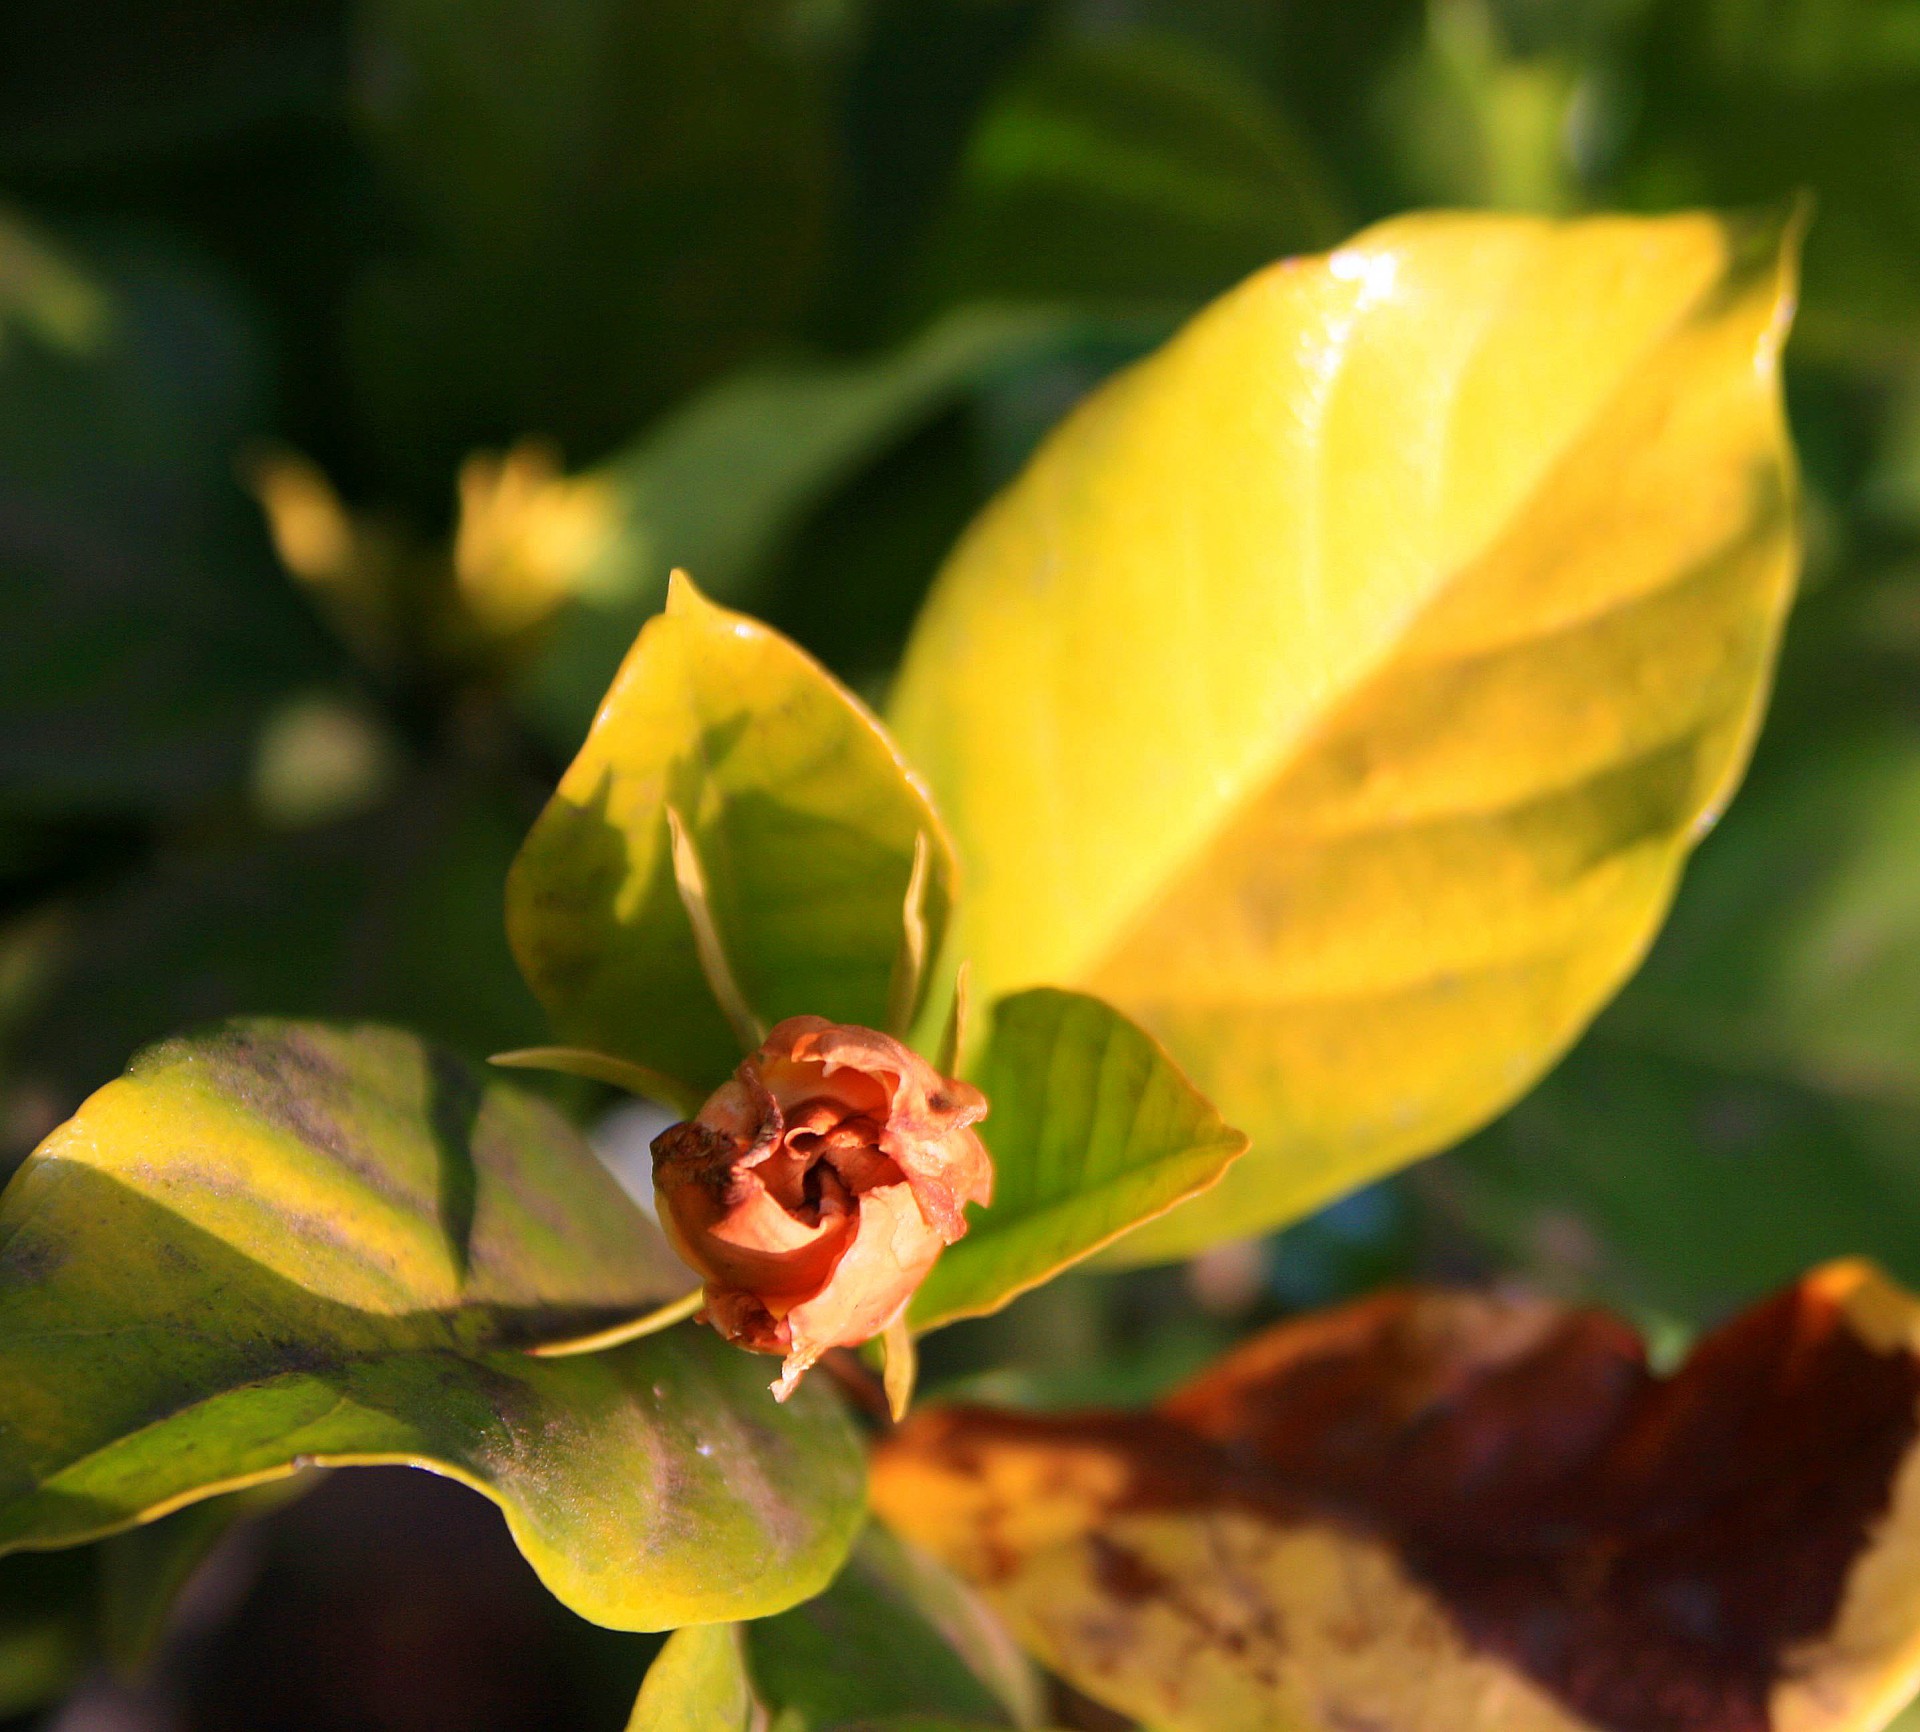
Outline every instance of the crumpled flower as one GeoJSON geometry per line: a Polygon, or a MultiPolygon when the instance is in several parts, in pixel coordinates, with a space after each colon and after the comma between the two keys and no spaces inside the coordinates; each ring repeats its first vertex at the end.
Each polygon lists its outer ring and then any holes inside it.
{"type": "Polygon", "coordinates": [[[774,1394],[784,1401],[807,1369],[830,1347],[855,1345],[878,1334],[897,1318],[943,1248],[966,1232],[965,1204],[991,1200],[992,1161],[972,1128],[989,1110],[981,1091],[941,1074],[897,1040],[871,1029],[801,1015],[779,1023],[692,1120],[668,1128],[652,1144],[659,1216],[681,1254],[705,1279],[704,1318],[730,1340],[751,1350],[785,1356],[774,1394]]]}

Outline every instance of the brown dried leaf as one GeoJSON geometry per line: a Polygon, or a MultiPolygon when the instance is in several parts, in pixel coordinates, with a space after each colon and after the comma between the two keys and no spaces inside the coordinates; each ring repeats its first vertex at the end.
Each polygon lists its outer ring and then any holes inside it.
{"type": "Polygon", "coordinates": [[[1613,1317],[1528,1300],[1427,1291],[1396,1292],[1277,1327],[1147,1413],[1039,1417],[965,1408],[925,1411],[880,1448],[873,1499],[890,1521],[983,1588],[1031,1648],[1086,1693],[1168,1732],[1355,1732],[1847,1732],[1884,1725],[1920,1681],[1920,1304],[1863,1264],[1830,1265],[1722,1327],[1669,1379],[1650,1374],[1638,1339],[1613,1317]]]}

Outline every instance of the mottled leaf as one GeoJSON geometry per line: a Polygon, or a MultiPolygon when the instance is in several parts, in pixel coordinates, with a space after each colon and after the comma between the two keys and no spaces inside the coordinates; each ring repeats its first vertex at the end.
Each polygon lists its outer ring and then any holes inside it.
{"type": "Polygon", "coordinates": [[[576,1335],[674,1295],[685,1281],[654,1231],[575,1132],[548,1107],[397,1031],[246,1021],[149,1050],[41,1147],[0,1198],[0,1550],[73,1545],[307,1464],[411,1463],[463,1481],[499,1503],[520,1548],[556,1595],[587,1618],[646,1629],[775,1611],[825,1584],[850,1541],[860,1507],[860,1461],[844,1419],[824,1390],[780,1412],[767,1403],[756,1364],[697,1329],[674,1330],[601,1355],[541,1360],[521,1350],[576,1335]]]}

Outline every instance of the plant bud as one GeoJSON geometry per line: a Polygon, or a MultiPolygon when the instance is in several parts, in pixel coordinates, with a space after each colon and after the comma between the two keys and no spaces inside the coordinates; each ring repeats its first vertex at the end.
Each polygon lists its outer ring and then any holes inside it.
{"type": "Polygon", "coordinates": [[[825,1350],[865,1342],[896,1319],[943,1247],[965,1234],[965,1204],[991,1200],[991,1158],[971,1127],[988,1113],[980,1090],[943,1076],[899,1041],[871,1029],[801,1015],[781,1022],[689,1121],[671,1127],[652,1142],[661,1223],[705,1283],[704,1318],[741,1347],[785,1357],[774,1394],[783,1401],[825,1350]]]}

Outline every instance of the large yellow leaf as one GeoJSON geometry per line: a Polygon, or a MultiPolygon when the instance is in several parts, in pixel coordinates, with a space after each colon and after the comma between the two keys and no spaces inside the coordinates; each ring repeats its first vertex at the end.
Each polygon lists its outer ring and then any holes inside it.
{"type": "Polygon", "coordinates": [[[1135,1256],[1170,1255],[1281,1223],[1345,1188],[1454,1139],[1513,1099],[1553,1061],[1636,964],[1665,909],[1685,854],[1730,795],[1754,732],[1796,561],[1794,473],[1778,397],[1777,358],[1791,307],[1791,228],[1704,215],[1569,222],[1443,213],[1381,224],[1329,256],[1280,263],[1244,284],[1073,414],[955,551],[916,631],[892,711],[898,738],[935,789],[969,872],[962,945],[987,995],[1041,982],[1088,987],[1148,1025],[1255,1145],[1221,1185],[1126,1242],[1135,1256]]]}

